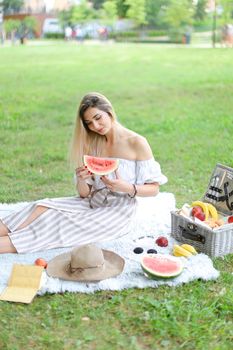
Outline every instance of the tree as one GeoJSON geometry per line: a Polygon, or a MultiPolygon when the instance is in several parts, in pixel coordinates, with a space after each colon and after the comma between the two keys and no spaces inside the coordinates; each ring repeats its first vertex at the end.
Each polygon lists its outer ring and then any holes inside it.
{"type": "Polygon", "coordinates": [[[86,1],[88,0],[82,0],[79,6],[75,5],[70,8],[71,9],[61,11],[59,14],[59,20],[61,24],[62,27],[64,28],[69,25],[70,26],[78,24],[81,24],[91,19],[96,18],[96,15],[97,11],[91,7],[89,2],[86,1]]]}
{"type": "Polygon", "coordinates": [[[169,4],[170,0],[146,0],[145,4],[146,12],[146,19],[149,25],[152,26],[160,27],[164,27],[162,20],[163,9],[169,4]]]}
{"type": "Polygon", "coordinates": [[[199,22],[203,21],[205,18],[207,14],[206,11],[207,4],[207,0],[198,0],[198,1],[195,6],[195,11],[194,16],[195,20],[197,20],[199,22]]]}
{"type": "Polygon", "coordinates": [[[171,0],[170,4],[165,8],[164,12],[164,16],[163,20],[168,26],[170,39],[174,42],[183,42],[184,38],[186,43],[190,43],[191,35],[191,26],[193,22],[193,17],[194,13],[193,2],[190,0],[171,0]]]}
{"type": "Polygon", "coordinates": [[[102,6],[105,1],[106,0],[91,0],[92,5],[93,3],[93,8],[97,10],[99,10],[102,6]]]}
{"type": "Polygon", "coordinates": [[[66,10],[60,11],[58,15],[59,21],[61,25],[61,26],[63,29],[67,26],[70,26],[71,25],[72,9],[71,7],[70,9],[66,10]]]}
{"type": "Polygon", "coordinates": [[[117,0],[117,12],[119,17],[121,18],[125,18],[126,16],[126,14],[129,8],[129,6],[130,5],[126,4],[126,0],[117,0]]]}
{"type": "Polygon", "coordinates": [[[15,35],[20,26],[20,21],[18,20],[9,19],[4,22],[4,27],[6,34],[10,34],[11,37],[11,41],[13,45],[15,42],[15,35]]]}
{"type": "Polygon", "coordinates": [[[171,28],[180,28],[183,26],[187,25],[191,25],[193,22],[194,9],[189,0],[172,0],[165,10],[164,15],[164,22],[171,28]]]}
{"type": "Polygon", "coordinates": [[[73,6],[71,9],[70,15],[71,15],[70,19],[70,23],[73,24],[83,23],[87,21],[96,17],[96,13],[94,9],[91,7],[87,1],[88,0],[82,0],[79,6],[73,6]]]}
{"type": "Polygon", "coordinates": [[[117,5],[116,0],[108,0],[106,1],[105,1],[102,7],[102,17],[105,23],[111,25],[117,18],[117,5]]]}
{"type": "Polygon", "coordinates": [[[218,5],[222,10],[221,17],[219,22],[223,25],[224,24],[231,23],[233,18],[233,1],[225,0],[220,0],[218,1],[218,5]]]}
{"type": "Polygon", "coordinates": [[[22,7],[24,3],[24,0],[3,0],[3,9],[4,13],[10,13],[19,12],[22,7]]]}
{"type": "Polygon", "coordinates": [[[129,7],[126,14],[128,18],[133,20],[137,26],[139,26],[147,23],[146,20],[146,19],[145,0],[126,0],[125,2],[129,7]]]}
{"type": "Polygon", "coordinates": [[[35,18],[27,16],[21,22],[18,31],[20,38],[21,45],[22,44],[24,44],[25,40],[29,33],[34,31],[36,28],[37,23],[35,18]]]}

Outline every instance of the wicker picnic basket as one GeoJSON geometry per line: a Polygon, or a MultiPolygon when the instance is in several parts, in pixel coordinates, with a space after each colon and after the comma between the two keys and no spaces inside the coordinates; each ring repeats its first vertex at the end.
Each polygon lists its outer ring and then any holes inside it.
{"type": "MultiPolygon", "coordinates": [[[[171,211],[172,227],[172,235],[176,240],[193,245],[199,252],[203,252],[212,257],[223,256],[230,253],[233,253],[233,224],[226,224],[214,230],[203,225],[193,221],[192,219],[181,215],[176,211],[171,211]]],[[[215,206],[219,214],[226,216],[233,215],[233,169],[227,166],[217,164],[213,172],[206,192],[202,200],[204,202],[208,202],[215,206]]]]}

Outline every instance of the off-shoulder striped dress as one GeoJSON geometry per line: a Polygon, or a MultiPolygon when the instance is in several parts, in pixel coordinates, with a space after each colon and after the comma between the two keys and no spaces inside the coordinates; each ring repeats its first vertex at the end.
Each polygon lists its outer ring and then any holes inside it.
{"type": "MultiPolygon", "coordinates": [[[[74,247],[82,244],[95,243],[103,241],[115,239],[129,232],[131,223],[135,212],[137,202],[136,198],[130,198],[126,193],[113,193],[106,189],[99,176],[87,181],[92,185],[92,189],[95,193],[90,202],[90,198],[81,198],[77,196],[38,200],[30,204],[20,211],[10,214],[2,220],[9,230],[9,236],[18,253],[34,252],[36,251],[61,247],[74,247]],[[47,207],[48,209],[25,228],[16,229],[22,224],[38,205],[47,207]]],[[[137,161],[124,159],[120,159],[118,171],[121,177],[126,181],[133,184],[140,184],[157,182],[161,184],[167,183],[167,178],[161,173],[161,169],[159,163],[152,158],[148,160],[141,160],[137,161]]],[[[108,178],[115,178],[115,173],[111,173],[108,178]]]]}

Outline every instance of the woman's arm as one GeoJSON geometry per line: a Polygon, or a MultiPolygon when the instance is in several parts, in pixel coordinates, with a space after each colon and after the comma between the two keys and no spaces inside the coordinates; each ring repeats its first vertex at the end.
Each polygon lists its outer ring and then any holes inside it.
{"type": "Polygon", "coordinates": [[[132,197],[136,195],[141,197],[154,196],[158,194],[159,192],[159,184],[157,183],[146,184],[140,185],[134,185],[127,182],[122,179],[119,174],[118,171],[115,172],[116,176],[116,180],[111,180],[106,176],[102,176],[101,179],[105,184],[107,188],[114,192],[118,192],[118,191],[127,193],[128,195],[132,197]]]}
{"type": "Polygon", "coordinates": [[[92,186],[88,184],[84,181],[78,181],[76,187],[77,192],[79,193],[80,197],[84,198],[88,197],[91,191],[91,188],[92,186]]]}
{"type": "Polygon", "coordinates": [[[92,174],[89,172],[85,166],[81,166],[83,167],[80,167],[75,170],[77,179],[76,189],[80,196],[80,197],[85,198],[90,194],[92,186],[86,183],[87,178],[91,178],[92,174]]]}
{"type": "MultiPolygon", "coordinates": [[[[153,183],[149,184],[149,183],[147,184],[139,185],[135,185],[136,187],[136,195],[142,197],[152,196],[156,196],[159,192],[159,184],[157,183],[153,183]]],[[[134,185],[133,187],[131,184],[131,192],[128,192],[129,195],[132,196],[134,195],[135,191],[134,185]]]]}

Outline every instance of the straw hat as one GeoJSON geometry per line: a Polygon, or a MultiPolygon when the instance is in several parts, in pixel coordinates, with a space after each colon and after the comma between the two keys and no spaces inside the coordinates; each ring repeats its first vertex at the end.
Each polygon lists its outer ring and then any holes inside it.
{"type": "Polygon", "coordinates": [[[89,281],[100,281],[112,277],[116,276],[122,272],[124,267],[124,259],[115,253],[111,251],[103,250],[92,244],[88,244],[73,249],[72,251],[57,256],[48,263],[47,270],[48,275],[52,277],[57,277],[65,280],[82,281],[84,282],[89,281]]]}

